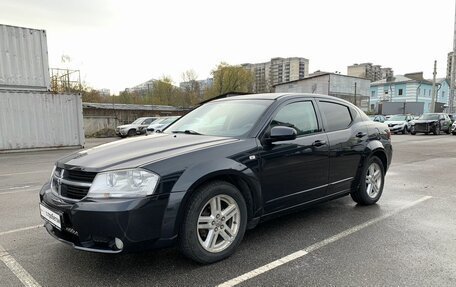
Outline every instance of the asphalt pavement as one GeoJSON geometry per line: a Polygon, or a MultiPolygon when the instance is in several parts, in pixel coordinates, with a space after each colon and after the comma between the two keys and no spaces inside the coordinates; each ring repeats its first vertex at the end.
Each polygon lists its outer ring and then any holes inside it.
{"type": "MultiPolygon", "coordinates": [[[[48,179],[55,160],[75,150],[60,150],[20,153],[0,154],[0,286],[217,286],[232,286],[236,283],[240,286],[456,286],[456,189],[454,184],[456,168],[456,136],[444,135],[393,135],[393,162],[387,174],[383,195],[378,204],[366,207],[357,206],[348,196],[263,223],[247,233],[237,252],[226,260],[210,265],[199,265],[181,256],[175,248],[139,253],[114,255],[90,253],[74,250],[50,237],[43,227],[38,208],[38,192],[41,185],[48,179]]],[[[87,147],[116,139],[89,139],[87,147]]]]}

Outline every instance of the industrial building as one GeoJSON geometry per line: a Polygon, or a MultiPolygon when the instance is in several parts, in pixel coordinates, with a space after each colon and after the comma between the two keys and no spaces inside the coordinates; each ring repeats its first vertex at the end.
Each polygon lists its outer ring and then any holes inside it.
{"type": "Polygon", "coordinates": [[[369,107],[369,95],[370,81],[366,79],[350,76],[333,73],[323,72],[317,72],[315,75],[302,79],[279,84],[275,86],[275,92],[312,93],[329,95],[344,99],[356,105],[366,112],[369,107]]]}

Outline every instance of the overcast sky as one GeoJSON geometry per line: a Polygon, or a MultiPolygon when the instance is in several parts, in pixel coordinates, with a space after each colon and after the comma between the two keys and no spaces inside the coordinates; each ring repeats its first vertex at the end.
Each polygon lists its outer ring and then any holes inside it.
{"type": "Polygon", "coordinates": [[[179,84],[183,72],[190,69],[195,70],[200,79],[208,78],[212,69],[222,61],[233,64],[264,62],[273,57],[304,57],[310,60],[310,72],[317,70],[346,72],[346,67],[354,63],[370,62],[393,68],[395,74],[423,71],[428,78],[432,77],[433,61],[438,60],[438,77],[445,77],[447,53],[452,50],[455,7],[454,0],[425,1],[395,0],[370,1],[362,0],[260,1],[236,0],[224,1],[132,0],[124,1],[92,0],[0,0],[0,23],[47,30],[50,67],[80,68],[84,81],[94,88],[108,88],[116,92],[153,78],[158,79],[164,75],[171,76],[175,84],[179,84]],[[70,64],[61,64],[61,55],[69,55],[72,60],[70,64]]]}

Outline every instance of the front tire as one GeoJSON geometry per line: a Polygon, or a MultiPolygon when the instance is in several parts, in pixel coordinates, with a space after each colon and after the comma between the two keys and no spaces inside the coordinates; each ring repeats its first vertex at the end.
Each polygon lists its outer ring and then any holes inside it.
{"type": "Polygon", "coordinates": [[[136,130],[132,129],[128,131],[127,136],[130,137],[137,135],[136,134],[136,130]]]}
{"type": "Polygon", "coordinates": [[[382,194],[384,185],[384,178],[385,174],[383,164],[381,160],[378,157],[374,156],[369,158],[362,171],[359,185],[356,190],[351,191],[351,195],[352,199],[359,204],[364,205],[370,205],[376,203],[380,198],[382,194]]]}
{"type": "Polygon", "coordinates": [[[412,135],[416,135],[415,127],[413,126],[411,126],[410,131],[411,136],[412,135]]]}
{"type": "Polygon", "coordinates": [[[436,125],[433,132],[435,136],[436,135],[440,135],[440,126],[438,125],[436,125]]]}
{"type": "Polygon", "coordinates": [[[213,263],[226,258],[233,254],[243,238],[247,224],[247,207],[244,198],[239,190],[232,184],[222,181],[215,181],[207,184],[198,189],[195,194],[191,197],[185,212],[184,217],[179,236],[179,247],[182,253],[189,258],[200,263],[205,264],[213,263]]]}

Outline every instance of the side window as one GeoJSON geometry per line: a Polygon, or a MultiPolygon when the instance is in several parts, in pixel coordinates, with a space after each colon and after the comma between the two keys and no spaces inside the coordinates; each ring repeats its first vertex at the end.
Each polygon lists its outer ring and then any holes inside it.
{"type": "Polygon", "coordinates": [[[151,122],[152,124],[153,119],[147,119],[145,120],[144,120],[142,124],[145,125],[147,124],[148,126],[151,122]]]}
{"type": "Polygon", "coordinates": [[[319,131],[317,118],[313,104],[309,101],[304,102],[297,102],[289,104],[281,108],[272,121],[270,125],[271,128],[275,126],[285,126],[294,128],[297,132],[297,136],[313,133],[319,131]]]}
{"type": "Polygon", "coordinates": [[[344,105],[330,102],[319,102],[319,106],[321,111],[323,115],[326,119],[326,132],[335,131],[345,129],[351,124],[352,118],[348,107],[344,105]]]}

